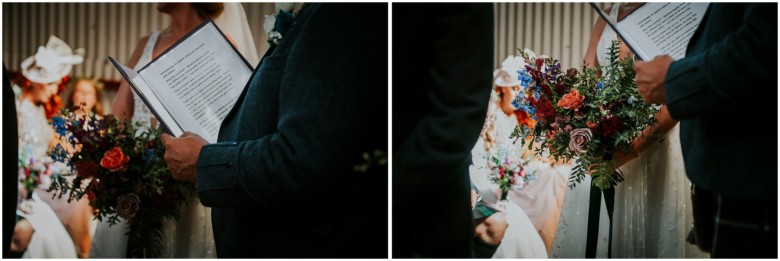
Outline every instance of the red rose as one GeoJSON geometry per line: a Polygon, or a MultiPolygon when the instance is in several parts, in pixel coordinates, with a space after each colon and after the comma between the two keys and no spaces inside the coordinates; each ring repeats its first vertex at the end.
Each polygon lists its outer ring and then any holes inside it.
{"type": "Polygon", "coordinates": [[[585,98],[584,96],[580,95],[577,89],[573,89],[568,93],[566,94],[561,98],[557,104],[560,107],[567,109],[571,109],[577,111],[579,107],[583,105],[583,102],[585,98]]]}
{"type": "Polygon", "coordinates": [[[74,168],[75,166],[77,176],[85,178],[89,178],[93,177],[98,174],[98,166],[96,163],[89,161],[80,160],[78,161],[73,162],[74,168]]]}
{"type": "Polygon", "coordinates": [[[126,169],[126,165],[129,160],[129,156],[125,155],[119,147],[114,147],[114,148],[106,152],[101,160],[100,165],[110,171],[113,172],[120,170],[126,169]]]}

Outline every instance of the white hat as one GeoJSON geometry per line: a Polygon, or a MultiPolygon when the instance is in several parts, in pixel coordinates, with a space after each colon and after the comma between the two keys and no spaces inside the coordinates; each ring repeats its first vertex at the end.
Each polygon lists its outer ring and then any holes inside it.
{"type": "Polygon", "coordinates": [[[45,46],[39,46],[38,51],[35,55],[27,58],[21,63],[22,74],[30,81],[38,83],[52,83],[57,81],[70,74],[73,65],[83,63],[84,48],[79,48],[74,53],[69,45],[57,37],[52,35],[45,46]]]}
{"type": "Polygon", "coordinates": [[[523,57],[510,55],[502,63],[501,68],[494,71],[495,84],[499,87],[509,87],[521,85],[518,79],[518,75],[517,71],[521,70],[525,66],[525,62],[523,57]]]}
{"type": "MultiPolygon", "coordinates": [[[[518,78],[519,74],[518,72],[524,69],[526,65],[525,59],[521,56],[509,55],[502,63],[501,68],[494,71],[495,83],[497,87],[508,87],[519,86],[521,82],[518,78]]],[[[535,58],[536,54],[528,48],[524,49],[530,58],[535,58]]]]}

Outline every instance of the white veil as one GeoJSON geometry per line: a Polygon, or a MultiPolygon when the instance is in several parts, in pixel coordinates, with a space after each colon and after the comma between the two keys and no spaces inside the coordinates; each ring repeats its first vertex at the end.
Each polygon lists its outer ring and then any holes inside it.
{"type": "Polygon", "coordinates": [[[223,13],[214,20],[217,25],[226,35],[230,36],[236,45],[239,51],[250,64],[252,67],[256,66],[259,61],[259,57],[246,15],[241,3],[237,2],[225,2],[223,13]]]}

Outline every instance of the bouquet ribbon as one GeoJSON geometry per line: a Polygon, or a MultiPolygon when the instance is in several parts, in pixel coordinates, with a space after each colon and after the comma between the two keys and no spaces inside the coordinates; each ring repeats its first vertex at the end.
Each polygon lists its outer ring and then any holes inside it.
{"type": "Polygon", "coordinates": [[[608,258],[611,258],[612,240],[612,222],[614,209],[615,195],[615,190],[613,185],[606,189],[602,190],[591,183],[588,222],[586,241],[586,258],[595,258],[598,241],[598,235],[601,204],[601,195],[604,194],[605,203],[609,220],[608,251],[608,258]]]}

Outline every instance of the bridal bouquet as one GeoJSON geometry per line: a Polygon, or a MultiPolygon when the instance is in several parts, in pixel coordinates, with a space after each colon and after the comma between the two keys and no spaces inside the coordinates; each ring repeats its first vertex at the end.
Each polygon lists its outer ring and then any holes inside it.
{"type": "Polygon", "coordinates": [[[174,180],[163,158],[164,148],[160,139],[161,129],[140,130],[141,123],[127,120],[122,121],[116,120],[111,114],[102,119],[91,113],[84,117],[77,117],[71,110],[63,109],[60,115],[53,118],[53,126],[57,134],[66,139],[73,149],[71,153],[58,144],[51,154],[53,160],[66,163],[75,177],[70,183],[62,174],[53,176],[52,190],[59,191],[59,197],[66,193],[70,200],[88,198],[98,220],[108,219],[112,226],[122,218],[129,224],[128,239],[128,254],[132,257],[158,257],[161,253],[162,222],[164,218],[178,218],[180,209],[196,193],[193,185],[174,180]]]}
{"type": "Polygon", "coordinates": [[[51,184],[51,177],[56,173],[61,173],[65,169],[61,169],[52,159],[47,157],[39,158],[34,157],[31,149],[23,149],[18,162],[19,166],[19,181],[25,189],[27,193],[25,197],[30,198],[34,190],[40,186],[51,184]]]}
{"type": "Polygon", "coordinates": [[[497,151],[488,157],[487,166],[489,170],[489,177],[491,181],[499,186],[502,192],[500,200],[506,200],[509,190],[519,190],[523,188],[532,181],[536,179],[536,175],[532,172],[527,171],[524,167],[524,161],[522,161],[521,157],[516,157],[509,148],[500,148],[495,150],[497,151]]]}
{"type": "Polygon", "coordinates": [[[561,158],[568,160],[576,158],[576,165],[570,178],[570,187],[574,187],[590,172],[594,186],[605,189],[622,181],[622,175],[614,170],[613,152],[617,150],[630,151],[632,141],[641,135],[645,128],[655,123],[656,108],[643,102],[634,81],[635,74],[632,68],[633,59],[629,58],[622,60],[618,58],[618,42],[613,42],[610,51],[610,64],[603,70],[605,74],[599,75],[603,67],[589,68],[583,66],[582,73],[573,68],[563,73],[559,62],[553,59],[532,57],[522,50],[520,52],[528,64],[518,74],[522,89],[515,98],[513,104],[517,111],[518,119],[528,118],[538,122],[531,126],[523,124],[517,126],[511,137],[521,139],[524,144],[528,140],[530,150],[535,142],[541,142],[541,148],[536,150],[540,155],[545,149],[557,160],[561,158]]]}

